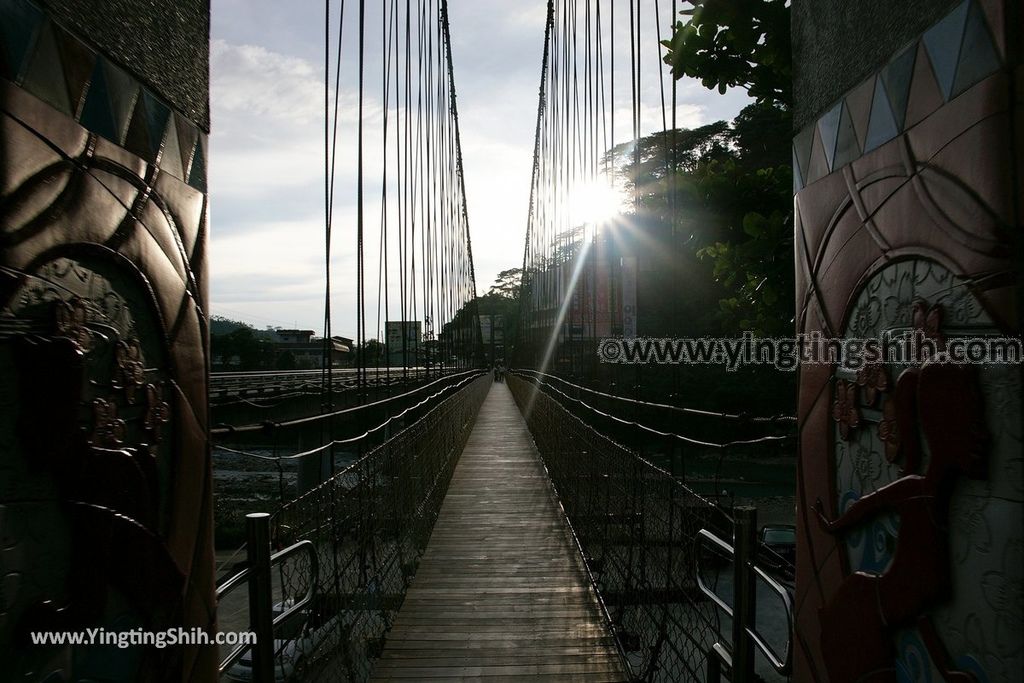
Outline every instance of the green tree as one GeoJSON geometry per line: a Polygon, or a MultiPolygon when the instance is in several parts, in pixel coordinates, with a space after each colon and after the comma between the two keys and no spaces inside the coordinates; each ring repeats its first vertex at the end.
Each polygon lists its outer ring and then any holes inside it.
{"type": "MultiPolygon", "coordinates": [[[[747,329],[762,334],[782,335],[791,332],[793,297],[791,170],[788,162],[789,115],[779,105],[754,103],[743,110],[732,123],[718,122],[696,129],[660,132],[640,140],[635,148],[624,145],[613,150],[626,187],[639,195],[639,213],[647,234],[655,239],[661,250],[649,255],[650,267],[661,270],[659,277],[689,291],[698,301],[686,301],[675,309],[693,328],[677,327],[676,333],[706,333],[707,300],[717,301],[718,330],[731,335],[747,329]],[[700,282],[699,275],[717,281],[717,290],[700,282]],[[668,262],[661,254],[672,254],[668,262]]],[[[665,309],[661,315],[672,317],[671,309],[665,309]]],[[[674,329],[667,320],[662,330],[674,329]]],[[[657,302],[647,302],[650,311],[657,302]]]]}
{"type": "Polygon", "coordinates": [[[792,105],[792,76],[790,14],[790,0],[688,0],[692,7],[679,13],[689,19],[675,23],[671,38],[663,42],[669,50],[664,60],[671,65],[674,78],[689,77],[699,79],[705,87],[724,93],[729,87],[742,87],[760,103],[777,104],[789,109],[792,105]]]}
{"type": "MultiPolygon", "coordinates": [[[[726,148],[701,149],[693,165],[675,163],[671,150],[663,150],[664,163],[677,171],[676,176],[655,191],[644,194],[657,212],[657,202],[689,203],[692,229],[686,232],[700,257],[711,262],[713,274],[727,292],[720,301],[722,321],[726,328],[748,329],[765,334],[791,333],[794,307],[792,181],[790,157],[792,82],[789,0],[691,0],[692,7],[680,13],[688,19],[675,24],[671,38],[664,43],[669,50],[665,58],[677,79],[685,76],[699,79],[706,87],[724,92],[731,87],[744,87],[756,102],[744,109],[728,127],[726,148]]],[[[655,175],[637,167],[637,182],[655,175]]]]}
{"type": "Polygon", "coordinates": [[[522,278],[522,268],[512,268],[499,272],[494,283],[488,291],[488,295],[493,295],[511,299],[518,299],[518,293],[522,278]]]}

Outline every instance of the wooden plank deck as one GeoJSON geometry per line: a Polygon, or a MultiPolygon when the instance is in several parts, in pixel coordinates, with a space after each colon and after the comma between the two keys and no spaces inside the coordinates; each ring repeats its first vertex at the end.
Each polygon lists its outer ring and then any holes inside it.
{"type": "Polygon", "coordinates": [[[533,441],[506,385],[493,384],[460,459],[421,564],[374,670],[372,680],[481,680],[486,682],[533,680],[602,682],[626,680],[559,507],[555,502],[533,441]]]}

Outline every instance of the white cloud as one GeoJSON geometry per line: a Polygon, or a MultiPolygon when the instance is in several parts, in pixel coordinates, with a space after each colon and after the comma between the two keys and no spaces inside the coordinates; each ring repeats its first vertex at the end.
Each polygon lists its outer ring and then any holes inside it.
{"type": "Polygon", "coordinates": [[[211,41],[211,103],[216,113],[241,113],[247,115],[268,116],[278,120],[304,124],[323,119],[323,73],[308,61],[274,52],[257,45],[233,45],[219,38],[211,41]]]}

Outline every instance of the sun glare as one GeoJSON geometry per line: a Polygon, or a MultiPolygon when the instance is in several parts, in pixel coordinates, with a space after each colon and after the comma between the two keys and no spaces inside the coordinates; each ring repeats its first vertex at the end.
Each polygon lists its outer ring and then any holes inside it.
{"type": "Polygon", "coordinates": [[[598,224],[612,218],[621,212],[623,205],[623,199],[620,189],[600,180],[596,180],[576,186],[571,192],[569,198],[569,209],[571,222],[574,227],[583,224],[598,224]]]}

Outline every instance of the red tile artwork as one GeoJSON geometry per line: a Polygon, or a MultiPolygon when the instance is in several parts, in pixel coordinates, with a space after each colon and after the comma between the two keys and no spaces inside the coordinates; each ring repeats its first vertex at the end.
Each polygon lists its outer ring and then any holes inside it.
{"type": "Polygon", "coordinates": [[[832,130],[831,108],[797,135],[793,156],[808,161],[796,194],[797,332],[821,330],[845,338],[915,337],[923,343],[919,355],[860,369],[836,366],[802,372],[799,407],[801,447],[798,481],[798,540],[794,679],[802,681],[1012,681],[1024,667],[1019,616],[1011,627],[1009,614],[1019,614],[1022,571],[1019,560],[1024,514],[1019,369],[1013,366],[959,365],[941,362],[950,339],[1021,334],[1015,278],[1021,267],[1012,242],[1021,229],[1012,182],[1020,168],[1021,103],[1011,99],[1021,66],[1005,63],[1008,3],[967,0],[842,98],[859,150],[828,157],[821,142],[821,129],[832,130]]]}

